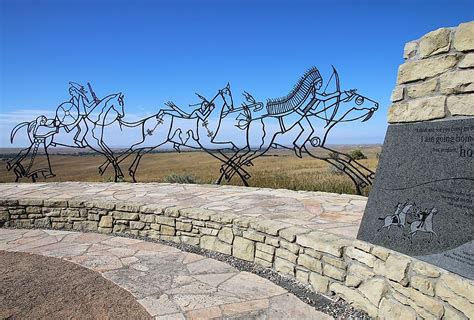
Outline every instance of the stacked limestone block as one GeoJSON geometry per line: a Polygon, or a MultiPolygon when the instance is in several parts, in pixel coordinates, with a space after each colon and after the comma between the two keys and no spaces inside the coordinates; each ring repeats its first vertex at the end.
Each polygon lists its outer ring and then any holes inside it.
{"type": "Polygon", "coordinates": [[[391,98],[393,103],[389,110],[388,117],[388,123],[399,123],[432,120],[456,116],[474,116],[474,21],[464,23],[455,28],[442,28],[427,34],[418,40],[407,43],[404,50],[405,63],[400,66],[398,72],[397,85],[392,94],[391,98]]]}
{"type": "Polygon", "coordinates": [[[355,306],[368,312],[369,316],[385,319],[463,319],[474,318],[474,282],[396,252],[364,242],[278,221],[249,217],[218,211],[155,204],[125,203],[100,201],[48,200],[14,200],[0,200],[0,226],[27,228],[47,228],[96,232],[121,235],[134,235],[152,239],[159,239],[198,246],[205,249],[229,255],[264,266],[305,283],[315,291],[329,295],[338,295],[355,306]]]}

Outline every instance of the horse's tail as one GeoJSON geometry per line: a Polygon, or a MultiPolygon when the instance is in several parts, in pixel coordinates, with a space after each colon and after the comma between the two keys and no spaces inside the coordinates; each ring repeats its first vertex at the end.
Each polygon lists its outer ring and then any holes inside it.
{"type": "Polygon", "coordinates": [[[378,217],[378,220],[385,220],[385,217],[378,217]]]}
{"type": "Polygon", "coordinates": [[[11,132],[10,138],[10,142],[13,143],[14,138],[18,130],[25,126],[29,126],[30,124],[30,122],[22,122],[14,127],[11,132]]]}

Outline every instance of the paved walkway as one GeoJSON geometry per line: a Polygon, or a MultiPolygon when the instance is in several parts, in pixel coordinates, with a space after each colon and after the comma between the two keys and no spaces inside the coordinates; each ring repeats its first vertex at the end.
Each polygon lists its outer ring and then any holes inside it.
{"type": "Polygon", "coordinates": [[[343,195],[319,192],[295,191],[277,189],[234,187],[236,186],[162,184],[154,183],[100,183],[68,182],[66,183],[0,184],[0,193],[3,199],[30,199],[79,200],[83,201],[102,200],[112,200],[118,202],[145,204],[153,204],[165,206],[199,207],[219,211],[229,212],[245,216],[260,217],[308,227],[314,230],[324,230],[332,233],[354,238],[356,237],[367,199],[361,196],[351,195],[343,195]]]}
{"type": "Polygon", "coordinates": [[[163,245],[134,239],[115,237],[91,233],[86,234],[66,231],[14,229],[0,229],[0,249],[12,252],[25,252],[68,260],[98,272],[104,277],[119,286],[129,291],[148,312],[157,319],[203,319],[212,318],[245,319],[261,318],[276,319],[332,319],[328,315],[318,312],[282,288],[265,279],[247,272],[241,272],[225,263],[163,245]]]}

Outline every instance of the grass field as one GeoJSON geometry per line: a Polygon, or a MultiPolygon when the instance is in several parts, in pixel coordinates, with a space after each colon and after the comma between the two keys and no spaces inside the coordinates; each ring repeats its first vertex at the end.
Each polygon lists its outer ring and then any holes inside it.
{"type": "MultiPolygon", "coordinates": [[[[250,186],[259,187],[280,188],[296,190],[323,191],[341,193],[356,193],[352,182],[346,175],[338,173],[335,169],[325,162],[305,156],[301,159],[296,157],[292,151],[286,150],[275,150],[255,160],[253,167],[246,167],[252,176],[249,182],[250,186]]],[[[183,179],[197,183],[214,183],[219,176],[220,163],[205,152],[166,152],[150,154],[143,157],[136,177],[139,182],[172,182],[183,179]]],[[[52,169],[57,176],[46,181],[113,181],[113,173],[110,167],[102,177],[98,172],[98,166],[104,162],[104,157],[97,155],[69,155],[51,155],[52,169]]],[[[380,146],[356,147],[361,150],[369,159],[359,160],[362,164],[375,171],[377,164],[377,155],[381,150],[380,146]]],[[[15,178],[14,173],[6,170],[6,158],[4,155],[0,164],[0,182],[13,182],[15,178]]],[[[121,165],[126,181],[131,181],[127,173],[131,160],[126,159],[121,165]]],[[[334,148],[340,151],[347,152],[357,148],[353,146],[334,148]]],[[[243,185],[236,175],[230,184],[237,185],[243,185]]],[[[39,156],[35,161],[35,165],[45,161],[44,156],[39,156]]],[[[28,182],[32,180],[22,179],[22,182],[28,182]]]]}

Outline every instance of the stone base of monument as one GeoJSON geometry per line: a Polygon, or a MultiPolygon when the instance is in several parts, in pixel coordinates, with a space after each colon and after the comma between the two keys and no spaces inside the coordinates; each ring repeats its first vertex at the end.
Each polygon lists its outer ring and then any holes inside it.
{"type": "Polygon", "coordinates": [[[474,141],[474,118],[449,120],[411,124],[391,125],[388,129],[373,189],[370,195],[358,235],[359,239],[392,249],[436,265],[470,279],[474,279],[474,243],[473,239],[474,199],[474,163],[473,159],[474,141]]]}

